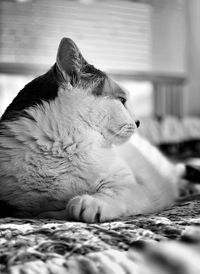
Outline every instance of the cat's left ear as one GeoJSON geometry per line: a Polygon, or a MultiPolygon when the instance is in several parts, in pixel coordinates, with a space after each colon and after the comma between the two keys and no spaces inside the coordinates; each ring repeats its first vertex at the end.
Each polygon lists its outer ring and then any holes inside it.
{"type": "Polygon", "coordinates": [[[63,80],[69,83],[74,86],[78,81],[80,77],[81,68],[82,66],[87,64],[80,51],[74,42],[69,38],[63,38],[60,43],[57,54],[56,64],[58,69],[62,76],[63,80]]]}

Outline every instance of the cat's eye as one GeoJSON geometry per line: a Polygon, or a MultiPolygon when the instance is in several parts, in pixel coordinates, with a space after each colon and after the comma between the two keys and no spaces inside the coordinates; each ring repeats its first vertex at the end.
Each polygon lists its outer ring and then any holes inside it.
{"type": "Polygon", "coordinates": [[[120,100],[123,105],[125,105],[126,101],[127,100],[123,97],[119,97],[118,99],[120,100]]]}

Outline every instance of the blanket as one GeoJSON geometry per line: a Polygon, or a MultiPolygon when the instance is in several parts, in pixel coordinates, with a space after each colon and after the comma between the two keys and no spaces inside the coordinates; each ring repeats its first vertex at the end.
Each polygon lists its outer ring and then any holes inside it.
{"type": "Polygon", "coordinates": [[[179,201],[172,207],[162,212],[153,215],[145,216],[135,216],[116,221],[99,224],[88,224],[77,222],[69,222],[53,220],[42,220],[3,218],[0,222],[0,229],[1,233],[0,244],[0,273],[24,274],[27,273],[47,273],[51,274],[68,273],[157,273],[200,273],[200,267],[199,263],[200,257],[200,195],[196,195],[179,201]]]}
{"type": "MultiPolygon", "coordinates": [[[[166,273],[183,274],[200,274],[200,195],[198,189],[199,182],[193,183],[192,194],[186,191],[185,196],[180,198],[173,206],[159,213],[144,216],[140,215],[105,223],[87,224],[79,222],[70,222],[54,220],[43,220],[6,218],[0,219],[0,273],[5,274],[41,274],[93,273],[145,274],[162,274],[166,273]]],[[[178,141],[170,143],[177,149],[169,149],[171,146],[164,147],[163,151],[171,156],[179,156],[178,148],[180,145],[178,141]]],[[[190,151],[190,157],[193,157],[192,149],[196,153],[193,146],[188,145],[187,150],[190,151]]]]}

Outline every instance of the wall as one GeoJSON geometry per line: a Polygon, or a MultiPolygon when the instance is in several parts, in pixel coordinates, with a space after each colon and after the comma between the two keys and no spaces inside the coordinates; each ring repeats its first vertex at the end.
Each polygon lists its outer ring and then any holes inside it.
{"type": "MultiPolygon", "coordinates": [[[[186,45],[185,16],[185,0],[155,0],[151,0],[153,6],[152,23],[153,59],[153,67],[154,71],[174,73],[177,74],[186,74],[186,45]]],[[[191,0],[186,0],[188,2],[191,0]]]]}
{"type": "Polygon", "coordinates": [[[187,113],[193,115],[200,115],[200,0],[188,0],[186,8],[187,14],[186,12],[187,26],[187,47],[188,51],[187,60],[187,72],[188,76],[187,97],[187,113]]]}
{"type": "Polygon", "coordinates": [[[185,108],[184,113],[188,115],[200,115],[200,33],[200,0],[152,0],[153,6],[154,7],[152,16],[153,20],[153,33],[152,37],[153,43],[153,66],[155,71],[171,72],[177,74],[181,73],[187,77],[187,84],[183,93],[184,101],[183,103],[185,108]]]}

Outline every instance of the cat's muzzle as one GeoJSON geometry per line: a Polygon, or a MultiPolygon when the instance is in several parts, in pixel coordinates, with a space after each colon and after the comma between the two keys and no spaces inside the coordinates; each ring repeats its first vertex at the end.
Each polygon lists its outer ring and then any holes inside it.
{"type": "Polygon", "coordinates": [[[128,137],[132,135],[134,132],[136,128],[136,125],[134,124],[126,124],[124,125],[123,125],[118,133],[118,136],[124,137],[128,137]]]}

